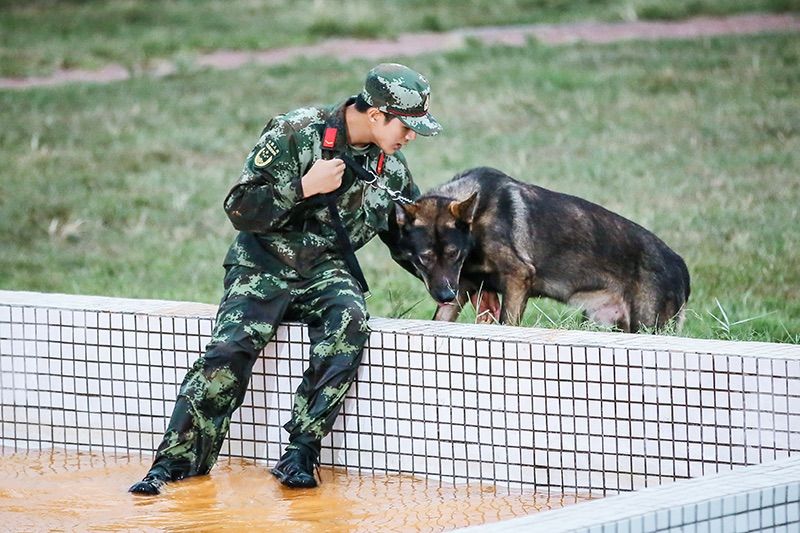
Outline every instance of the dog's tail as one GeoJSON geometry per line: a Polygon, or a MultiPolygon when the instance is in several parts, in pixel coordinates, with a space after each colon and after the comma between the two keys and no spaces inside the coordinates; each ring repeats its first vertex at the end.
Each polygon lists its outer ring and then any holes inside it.
{"type": "Polygon", "coordinates": [[[690,276],[687,265],[681,258],[681,267],[683,276],[684,286],[684,307],[686,302],[688,302],[691,290],[690,289],[690,276]]]}

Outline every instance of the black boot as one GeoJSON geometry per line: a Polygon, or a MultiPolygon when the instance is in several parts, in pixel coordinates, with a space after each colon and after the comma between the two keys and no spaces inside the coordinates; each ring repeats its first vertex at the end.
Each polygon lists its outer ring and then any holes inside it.
{"type": "Polygon", "coordinates": [[[138,494],[151,495],[156,495],[160,493],[160,489],[168,482],[173,480],[167,471],[167,470],[160,466],[154,466],[143,479],[143,480],[130,487],[129,492],[138,494]]]}
{"type": "Polygon", "coordinates": [[[293,488],[312,488],[318,485],[317,481],[314,476],[314,469],[319,467],[319,463],[318,454],[312,448],[305,446],[294,447],[288,448],[279,461],[271,471],[281,482],[285,486],[293,488]]]}

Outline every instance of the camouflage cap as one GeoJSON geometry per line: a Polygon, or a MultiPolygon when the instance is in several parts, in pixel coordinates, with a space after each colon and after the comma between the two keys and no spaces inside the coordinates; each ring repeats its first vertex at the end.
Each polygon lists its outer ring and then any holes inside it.
{"type": "Polygon", "coordinates": [[[442,127],[428,111],[430,99],[430,86],[427,80],[419,73],[403,65],[392,63],[385,63],[376,66],[368,73],[363,91],[362,96],[367,103],[385,113],[395,116],[407,126],[419,134],[425,136],[431,136],[439,133],[442,127]]]}

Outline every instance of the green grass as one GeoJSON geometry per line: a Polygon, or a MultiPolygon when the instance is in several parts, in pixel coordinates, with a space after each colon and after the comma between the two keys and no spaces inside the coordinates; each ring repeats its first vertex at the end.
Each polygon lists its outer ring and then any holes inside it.
{"type": "Polygon", "coordinates": [[[591,19],[609,21],[640,19],[672,19],[704,14],[723,15],[753,11],[800,11],[800,0],[642,0],[357,0],[173,0],[168,2],[153,0],[99,0],[77,1],[39,0],[0,0],[0,77],[46,74],[60,68],[97,68],[110,62],[123,64],[134,73],[146,69],[159,59],[168,59],[189,65],[197,54],[220,48],[246,50],[312,43],[329,37],[390,38],[407,31],[445,31],[464,26],[560,22],[591,19]]]}
{"type": "MultiPolygon", "coordinates": [[[[424,190],[469,167],[489,164],[523,180],[595,201],[649,228],[685,258],[692,275],[692,294],[682,336],[800,342],[800,104],[800,37],[791,34],[697,40],[519,48],[473,46],[456,52],[402,60],[428,75],[434,90],[434,112],[446,128],[440,137],[416,140],[405,152],[418,182],[424,190]]],[[[214,302],[221,296],[222,260],[234,232],[220,206],[267,117],[301,105],[332,102],[358,89],[371,63],[306,60],[274,68],[249,67],[227,72],[186,72],[158,80],[141,78],[105,85],[74,85],[0,93],[0,288],[214,302]]],[[[420,283],[393,264],[378,239],[358,253],[375,296],[368,301],[372,315],[431,318],[434,307],[420,283]]],[[[582,327],[580,316],[560,304],[539,300],[529,306],[526,324],[550,327],[582,327]]],[[[473,320],[469,310],[461,320],[473,320]]]]}

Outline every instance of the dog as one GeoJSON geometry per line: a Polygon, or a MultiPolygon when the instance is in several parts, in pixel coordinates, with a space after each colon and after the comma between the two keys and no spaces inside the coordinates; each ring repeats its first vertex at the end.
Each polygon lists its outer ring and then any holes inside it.
{"type": "Polygon", "coordinates": [[[690,291],[689,271],[683,259],[651,232],[631,221],[587,200],[518,181],[496,169],[480,166],[461,173],[448,182],[431,190],[412,203],[396,204],[395,217],[390,217],[390,230],[383,238],[395,260],[423,281],[429,293],[440,304],[434,319],[454,321],[469,298],[481,291],[496,299],[495,292],[502,295],[499,316],[501,324],[519,325],[529,298],[543,296],[580,308],[588,319],[629,332],[662,330],[672,319],[680,329],[690,291]]]}

